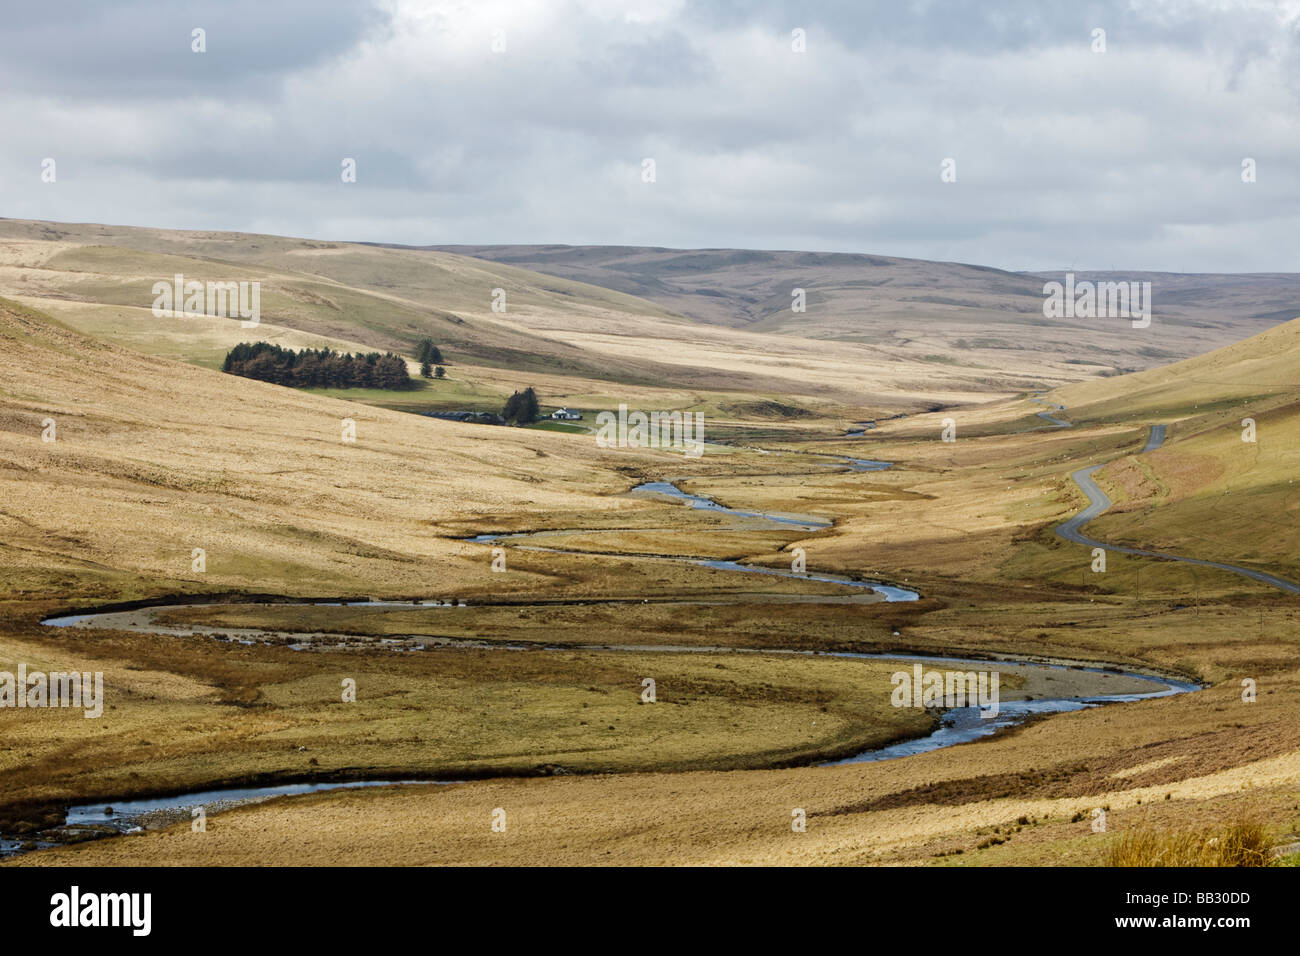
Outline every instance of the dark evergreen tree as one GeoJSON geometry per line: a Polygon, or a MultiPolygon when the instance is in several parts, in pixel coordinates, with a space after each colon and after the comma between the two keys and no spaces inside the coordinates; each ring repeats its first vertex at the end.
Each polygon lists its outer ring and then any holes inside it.
{"type": "Polygon", "coordinates": [[[533,388],[529,386],[523,393],[520,412],[520,420],[524,423],[531,423],[537,420],[540,413],[540,408],[537,396],[533,388]]]}
{"type": "Polygon", "coordinates": [[[437,364],[442,362],[443,358],[440,351],[431,338],[426,337],[419,342],[417,348],[417,358],[419,362],[424,363],[437,364]]]}
{"type": "Polygon", "coordinates": [[[502,417],[509,421],[514,421],[518,418],[521,405],[522,395],[516,391],[507,399],[502,412],[502,417]]]}
{"type": "Polygon", "coordinates": [[[540,411],[539,403],[533,387],[528,387],[522,392],[515,391],[507,401],[501,416],[508,421],[514,421],[519,424],[527,424],[536,420],[540,411]]]}

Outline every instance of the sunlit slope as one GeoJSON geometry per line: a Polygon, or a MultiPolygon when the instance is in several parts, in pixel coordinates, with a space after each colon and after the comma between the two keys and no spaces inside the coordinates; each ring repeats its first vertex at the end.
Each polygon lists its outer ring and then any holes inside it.
{"type": "Polygon", "coordinates": [[[818,404],[829,417],[858,417],[976,402],[1030,388],[1047,388],[1089,373],[1082,368],[1006,352],[992,354],[993,361],[924,354],[892,344],[822,340],[709,325],[666,312],[649,302],[606,289],[450,253],[228,233],[207,233],[0,220],[0,293],[41,309],[88,335],[156,354],[215,367],[232,342],[265,337],[283,344],[394,350],[411,357],[418,339],[433,337],[463,382],[466,367],[501,370],[498,376],[473,373],[476,384],[507,394],[521,383],[542,387],[542,376],[563,377],[547,385],[545,397],[558,404],[592,394],[623,400],[633,388],[660,388],[697,393],[692,401],[672,400],[677,407],[747,394],[795,405],[818,404]],[[179,274],[196,281],[257,281],[261,290],[261,328],[244,330],[237,318],[185,317],[174,319],[153,316],[154,284],[179,274]],[[504,311],[493,311],[493,296],[504,302],[504,311]]]}
{"type": "MultiPolygon", "coordinates": [[[[455,424],[323,398],[138,353],[86,338],[34,311],[0,299],[0,592],[10,598],[58,593],[70,598],[235,588],[266,592],[443,594],[492,580],[484,547],[453,540],[447,524],[469,519],[491,524],[510,514],[574,510],[591,513],[638,506],[610,494],[625,490],[630,480],[613,469],[635,467],[636,453],[601,450],[576,436],[455,424]],[[344,418],[355,420],[356,442],[342,441],[344,418]],[[206,571],[193,569],[195,548],[205,551],[206,571]]],[[[527,586],[537,575],[513,576],[513,586],[527,586]]]]}
{"type": "Polygon", "coordinates": [[[1246,404],[1266,403],[1294,392],[1300,384],[1300,319],[1295,319],[1241,341],[1177,363],[1121,377],[1092,380],[1061,387],[1046,397],[1068,407],[1070,420],[1076,423],[1130,419],[1174,420],[1221,411],[1228,413],[1246,404]]]}
{"type": "MultiPolygon", "coordinates": [[[[260,282],[261,318],[274,325],[410,354],[420,339],[431,336],[450,359],[524,370],[597,374],[611,380],[656,383],[674,371],[646,356],[632,361],[593,353],[531,330],[533,324],[555,310],[596,321],[616,313],[626,327],[648,316],[689,326],[689,319],[670,319],[659,307],[604,289],[452,255],[405,252],[351,244],[323,243],[257,235],[192,233],[119,227],[69,226],[0,219],[0,293],[22,298],[38,298],[151,310],[154,284],[180,274],[187,280],[260,282]],[[494,289],[504,295],[506,314],[492,313],[494,289]]],[[[72,308],[64,320],[79,323],[78,310],[72,308]]]]}
{"type": "Polygon", "coordinates": [[[1117,504],[1089,527],[1095,537],[1183,555],[1229,561],[1300,579],[1300,323],[1294,320],[1241,342],[1161,369],[1058,389],[1048,397],[1068,407],[1067,416],[1078,425],[1096,421],[1170,422],[1169,438],[1163,448],[1147,454],[1120,459],[1097,473],[1101,483],[1117,504]]]}
{"type": "MultiPolygon", "coordinates": [[[[349,337],[318,334],[263,320],[254,329],[245,329],[237,319],[194,315],[154,316],[148,307],[44,298],[37,296],[13,295],[11,300],[39,311],[89,337],[153,355],[215,369],[221,368],[225,355],[237,344],[255,339],[294,349],[331,349],[341,352],[368,352],[377,350],[374,345],[349,337]]],[[[418,365],[408,359],[408,367],[412,375],[419,373],[418,365]]]]}
{"type": "Polygon", "coordinates": [[[237,263],[249,263],[394,296],[437,300],[444,311],[475,311],[490,304],[492,289],[508,283],[509,299],[519,305],[607,308],[630,314],[669,315],[665,310],[643,299],[577,281],[570,281],[508,265],[500,266],[465,256],[400,250],[359,243],[323,241],[252,233],[157,229],[123,226],[0,219],[0,237],[61,242],[77,246],[118,246],[142,252],[237,263]]]}

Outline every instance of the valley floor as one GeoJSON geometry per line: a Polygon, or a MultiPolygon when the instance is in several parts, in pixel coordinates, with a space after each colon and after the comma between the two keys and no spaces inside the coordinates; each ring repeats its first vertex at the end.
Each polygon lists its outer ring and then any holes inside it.
{"type": "MultiPolygon", "coordinates": [[[[1187,831],[1258,819],[1281,846],[1300,830],[1300,629],[1294,595],[1221,569],[1186,566],[1112,551],[1102,572],[1089,549],[1053,532],[1087,502],[1069,474],[1092,464],[1117,506],[1087,528],[1100,539],[1179,550],[1299,580],[1293,537],[1222,533],[1200,543],[1178,538],[1179,519],[1234,479],[1188,467],[1214,451],[1212,419],[1171,415],[1167,447],[1140,456],[1153,420],[1130,415],[1053,428],[1025,398],[960,410],[956,442],[941,441],[943,413],[899,417],[855,439],[821,419],[693,460],[669,453],[596,448],[590,436],[459,425],[307,395],[163,362],[171,386],[158,390],[156,361],[97,344],[17,310],[9,316],[1,452],[5,567],[0,668],[103,670],[108,693],[104,717],[0,709],[0,832],[22,841],[58,825],[67,804],[271,781],[412,776],[466,781],[445,786],[359,789],[284,798],[211,815],[204,833],[181,822],[160,830],[26,853],[11,865],[588,863],[1103,864],[1116,836],[1140,828],[1187,831]],[[1208,685],[1200,691],[1037,718],[988,739],[900,759],[823,768],[815,763],[932,730],[934,714],[890,706],[890,663],[782,654],[791,650],[1055,659],[1162,674],[1208,685]],[[41,620],[106,603],[206,595],[224,603],[124,618],[111,627],[46,627],[41,620]],[[437,609],[229,604],[230,597],[439,599],[437,609]],[[671,480],[749,517],[629,491],[646,481],[671,480]],[[918,600],[888,601],[837,576],[916,591],[918,600]],[[856,471],[836,455],[894,462],[888,471],[856,471]],[[341,417],[357,419],[358,448],[337,442],[341,417]],[[61,421],[58,442],[39,442],[42,415],[61,421]],[[59,408],[40,392],[50,373],[59,376],[59,408]],[[191,548],[205,547],[207,571],[191,571],[191,548]],[[707,565],[728,560],[782,576],[707,565]],[[645,677],[656,680],[656,702],[642,701],[645,677]],[[470,537],[529,531],[496,544],[470,537]],[[801,555],[809,575],[788,573],[801,555]],[[339,693],[353,679],[356,703],[339,693]]],[[[1008,699],[1044,693],[1008,667],[1008,699]]]]}

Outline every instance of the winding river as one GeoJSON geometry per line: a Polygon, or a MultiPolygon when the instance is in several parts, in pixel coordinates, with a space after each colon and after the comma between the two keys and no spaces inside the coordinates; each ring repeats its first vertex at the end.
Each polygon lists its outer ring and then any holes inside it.
{"type": "MultiPolygon", "coordinates": [[[[974,706],[947,709],[931,733],[822,764],[828,766],[898,759],[984,738],[1035,715],[1067,712],[1109,703],[1136,701],[1199,690],[1199,685],[1149,674],[1029,659],[984,659],[880,653],[823,652],[764,648],[605,645],[565,645],[563,649],[606,652],[727,653],[831,657],[920,663],[962,670],[995,667],[1042,678],[1049,670],[1085,672],[1128,682],[1124,691],[1083,696],[1046,696],[1000,702],[997,716],[989,720],[974,706]]],[[[457,781],[408,781],[383,779],[283,784],[194,792],[177,796],[94,803],[71,807],[64,826],[92,825],[118,833],[131,832],[160,814],[167,822],[197,806],[221,808],[278,796],[340,788],[457,781]]],[[[198,597],[191,602],[169,602],[79,612],[47,618],[42,623],[50,627],[116,628],[175,636],[229,635],[241,641],[284,639],[285,633],[269,629],[166,625],[155,620],[163,612],[192,606],[223,607],[198,597]]],[[[631,492],[668,497],[695,508],[718,512],[767,529],[815,532],[831,528],[834,523],[804,515],[780,514],[730,508],[710,498],[684,491],[672,481],[651,481],[637,486],[631,492]]],[[[724,571],[810,580],[874,592],[886,601],[917,601],[918,592],[895,585],[829,574],[809,574],[736,562],[669,555],[628,555],[629,558],[683,562],[724,571]]],[[[590,552],[560,550],[534,543],[565,534],[595,534],[599,531],[577,530],[486,534],[467,539],[481,544],[502,543],[531,550],[590,556],[590,552]]],[[[380,609],[397,607],[436,610],[456,604],[432,599],[420,601],[367,601],[351,600],[276,602],[276,606],[346,606],[380,609]]],[[[1064,538],[1092,543],[1077,528],[1110,505],[1093,499],[1089,507],[1058,529],[1064,538]]],[[[888,469],[891,463],[827,454],[828,466],[866,472],[888,469]]],[[[520,650],[524,645],[450,639],[429,639],[425,642],[520,650]]],[[[294,648],[307,649],[316,641],[347,637],[341,634],[298,635],[294,648]]],[[[15,841],[0,841],[0,854],[17,851],[15,841]]],[[[1076,481],[1088,476],[1096,467],[1075,472],[1076,481]]],[[[1134,549],[1132,553],[1155,554],[1134,549]]]]}
{"type": "MultiPolygon", "coordinates": [[[[977,706],[954,707],[943,712],[938,725],[931,733],[819,764],[822,768],[899,759],[985,738],[1033,716],[1075,711],[1111,703],[1133,702],[1200,690],[1199,685],[1160,676],[1078,665],[1014,659],[983,659],[890,653],[826,652],[787,649],[644,645],[582,645],[583,650],[611,652],[664,653],[718,653],[780,655],[890,661],[903,665],[920,664],[966,671],[991,668],[1040,678],[1050,672],[1083,672],[1118,681],[1145,683],[1151,688],[1081,696],[1042,697],[999,701],[997,716],[986,717],[977,706]]],[[[176,795],[90,802],[69,807],[62,827],[102,836],[134,833],[143,829],[190,819],[192,809],[200,807],[211,813],[272,798],[340,789],[398,785],[429,785],[467,782],[460,780],[377,779],[294,783],[211,789],[176,795]]],[[[0,839],[0,857],[61,844],[67,840],[48,834],[27,842],[0,839]]],[[[93,615],[81,625],[95,626],[93,615]]]]}
{"type": "MultiPolygon", "coordinates": [[[[838,584],[846,587],[873,591],[889,602],[916,601],[920,597],[916,591],[884,583],[855,579],[844,575],[803,573],[727,560],[703,559],[668,555],[636,555],[631,557],[646,560],[658,560],[692,564],[713,569],[838,584]]],[[[677,487],[674,480],[645,482],[632,488],[630,493],[653,494],[684,502],[693,508],[717,512],[767,525],[769,529],[814,532],[833,528],[833,522],[804,516],[770,513],[730,508],[706,496],[689,493],[677,487]]],[[[578,533],[591,535],[623,533],[621,529],[597,530],[564,529],[551,531],[484,534],[469,538],[476,543],[508,543],[526,550],[591,557],[592,553],[522,543],[578,533]]],[[[818,456],[834,459],[827,467],[843,467],[860,472],[882,471],[890,467],[891,463],[828,454],[818,456]]]]}

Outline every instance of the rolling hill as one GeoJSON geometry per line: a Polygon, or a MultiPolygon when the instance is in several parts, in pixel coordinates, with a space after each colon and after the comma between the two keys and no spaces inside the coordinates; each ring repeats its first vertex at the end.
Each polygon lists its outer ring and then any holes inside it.
{"type": "Polygon", "coordinates": [[[481,548],[458,540],[463,522],[500,520],[500,516],[533,508],[594,514],[633,506],[611,494],[627,489],[625,470],[644,457],[635,451],[598,449],[594,442],[538,431],[455,424],[326,398],[147,355],[88,338],[36,311],[0,298],[0,563],[9,600],[46,596],[125,599],[177,590],[293,591],[306,585],[312,593],[446,593],[492,580],[481,548]],[[192,549],[203,548],[207,567],[193,571],[192,549]],[[344,419],[355,421],[355,442],[343,441],[344,419]]]}
{"type": "Polygon", "coordinates": [[[1064,362],[1049,349],[1009,349],[962,342],[946,343],[885,337],[880,343],[792,334],[792,329],[735,328],[679,315],[645,299],[585,283],[453,253],[256,235],[0,220],[0,294],[46,312],[89,335],[158,355],[215,368],[232,344],[257,337],[289,346],[393,350],[411,356],[419,339],[432,336],[457,370],[446,403],[479,399],[490,404],[525,384],[537,386],[548,403],[615,404],[631,395],[649,407],[694,405],[739,408],[755,399],[845,420],[962,404],[1077,380],[1105,369],[1064,362]],[[204,317],[159,318],[151,311],[153,284],[179,274],[199,281],[259,281],[261,288],[261,325],[250,332],[231,319],[204,317]],[[505,311],[492,310],[495,289],[505,296],[505,311]]]}
{"type": "Polygon", "coordinates": [[[896,346],[913,355],[934,354],[1001,367],[1050,361],[1113,371],[1143,369],[1203,352],[1255,333],[1300,313],[1300,275],[1210,275],[1078,273],[1078,279],[1119,278],[1152,282],[1157,317],[1149,329],[1135,331],[1123,320],[1046,320],[1042,314],[1044,280],[1061,280],[1061,274],[1014,273],[984,266],[856,254],[720,249],[679,250],[646,247],[465,245],[427,247],[555,275],[635,295],[705,323],[792,335],[896,346]],[[792,313],[792,289],[806,289],[807,312],[792,313]]]}
{"type": "Polygon", "coordinates": [[[1169,366],[1117,378],[1066,386],[1049,394],[1048,399],[1068,407],[1065,414],[1078,425],[1099,422],[1167,423],[1169,437],[1163,447],[1146,455],[1124,457],[1099,471],[1101,484],[1118,504],[1091,527],[1102,539],[1134,543],[1162,551],[1237,562],[1294,578],[1300,573],[1300,395],[1300,319],[1293,320],[1240,342],[1169,366]]]}

